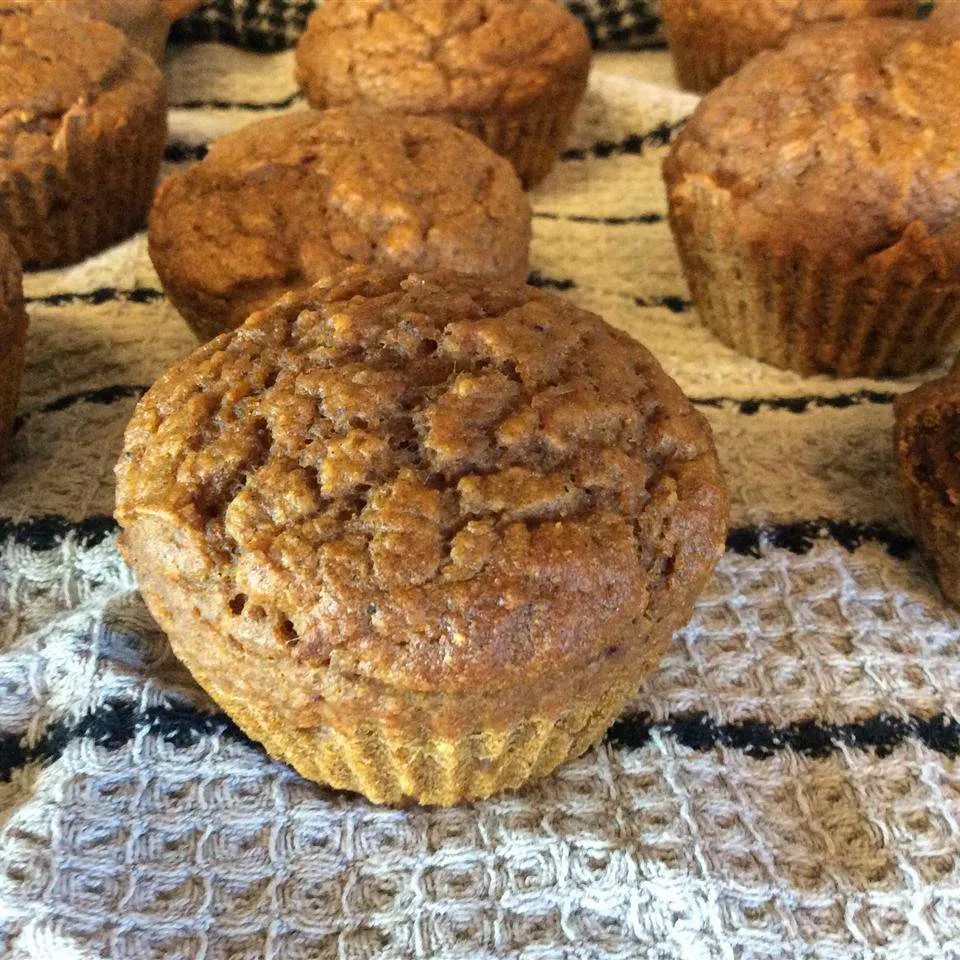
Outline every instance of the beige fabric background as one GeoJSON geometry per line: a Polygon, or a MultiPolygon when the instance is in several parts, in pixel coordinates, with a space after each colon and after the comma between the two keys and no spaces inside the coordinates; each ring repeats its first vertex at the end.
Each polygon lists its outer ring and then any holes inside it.
{"type": "MultiPolygon", "coordinates": [[[[881,394],[907,389],[908,383],[803,378],[739,357],[712,338],[682,303],[686,293],[666,224],[659,165],[665,149],[643,134],[684,118],[696,100],[674,89],[665,52],[599,55],[572,145],[583,157],[565,160],[535,193],[534,265],[545,279],[573,281],[564,294],[642,339],[703,409],[713,427],[732,493],[734,524],[761,541],[756,555],[728,550],[694,617],[628,711],[655,721],[636,747],[610,740],[523,793],[449,811],[392,811],[309,784],[213,723],[177,736],[152,721],[170,705],[211,710],[149,618],[110,533],[99,542],[61,520],[56,544],[30,537],[37,516],[51,514],[74,522],[112,511],[112,467],[136,392],[102,388],[146,384],[194,344],[185,325],[161,298],[129,291],[158,288],[142,235],[75,267],[27,276],[31,328],[22,425],[0,480],[0,590],[0,732],[26,759],[0,787],[0,957],[31,958],[623,958],[758,960],[762,958],[946,958],[960,956],[960,775],[954,744],[934,749],[912,719],[959,713],[958,614],[946,606],[916,553],[888,552],[882,531],[904,532],[890,453],[891,406],[881,394]],[[882,715],[904,722],[904,734],[882,752],[838,735],[817,754],[778,743],[761,758],[750,747],[750,730],[840,729],[882,715]],[[697,713],[746,733],[693,746],[677,731],[697,713]],[[882,525],[862,543],[838,542],[822,518],[882,525]],[[810,521],[807,543],[787,542],[756,525],[810,521]],[[854,396],[841,407],[818,398],[787,408],[781,398],[854,396]],[[110,715],[127,733],[112,736],[110,715]],[[50,730],[69,731],[53,747],[50,730]]],[[[291,53],[263,57],[209,44],[173,50],[168,65],[171,111],[171,141],[195,145],[274,111],[200,106],[194,101],[276,103],[292,96],[291,53]]]]}

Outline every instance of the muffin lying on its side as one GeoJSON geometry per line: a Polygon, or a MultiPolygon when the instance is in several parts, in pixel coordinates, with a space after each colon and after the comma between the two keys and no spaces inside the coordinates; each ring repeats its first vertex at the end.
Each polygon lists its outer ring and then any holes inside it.
{"type": "Polygon", "coordinates": [[[243,322],[253,311],[270,305],[283,293],[304,287],[352,262],[381,264],[408,270],[451,269],[466,273],[522,279],[527,273],[531,210],[511,166],[467,133],[435,119],[384,115],[360,109],[341,108],[323,112],[302,111],[250,125],[217,141],[201,164],[165,180],[158,190],[150,218],[149,251],[168,297],[201,339],[208,339],[243,322]]]}
{"type": "Polygon", "coordinates": [[[708,426],[648,352],[629,337],[557,296],[520,284],[450,275],[409,276],[355,267],[252,316],[242,327],[203,346],[160,379],[141,401],[128,427],[116,477],[122,553],[135,569],[147,605],[194,676],[247,733],[310,779],[363,793],[375,802],[449,804],[521,785],[586,750],[615,718],[689,613],[723,546],[728,506],[708,426]]]}
{"type": "Polygon", "coordinates": [[[952,92],[960,75],[960,32],[931,24],[869,18],[855,23],[814,27],[792,37],[782,51],[762,53],[705,98],[675,142],[664,166],[672,227],[691,292],[702,320],[726,343],[755,358],[806,373],[820,370],[848,376],[908,373],[921,368],[947,351],[960,326],[960,118],[952,92]]]}
{"type": "Polygon", "coordinates": [[[27,324],[27,319],[24,308],[20,265],[14,250],[5,237],[0,233],[0,468],[2,468],[5,450],[13,425],[20,389],[23,369],[27,324]]]}
{"type": "Polygon", "coordinates": [[[956,604],[960,604],[960,361],[945,377],[925,384],[915,390],[898,397],[895,403],[895,449],[901,485],[908,507],[912,528],[933,566],[944,594],[956,604]]]}
{"type": "Polygon", "coordinates": [[[391,112],[441,117],[476,135],[497,152],[511,160],[526,188],[544,179],[566,139],[577,106],[585,90],[590,61],[590,44],[582,23],[554,0],[353,0],[327,0],[312,15],[297,47],[297,80],[315,108],[363,102],[391,112]]]}
{"type": "Polygon", "coordinates": [[[683,87],[703,94],[739,70],[750,58],[763,50],[781,47],[790,33],[816,23],[883,16],[917,18],[923,0],[661,0],[661,12],[678,80],[683,87]]]}
{"type": "Polygon", "coordinates": [[[103,22],[72,16],[53,4],[25,6],[0,2],[0,179],[0,230],[8,235],[25,266],[51,266],[76,261],[127,236],[142,223],[150,201],[166,137],[165,81],[153,61],[131,46],[120,31],[103,22]]]}
{"type": "Polygon", "coordinates": [[[131,44],[159,62],[163,58],[170,22],[159,0],[15,0],[19,3],[36,8],[58,8],[62,11],[108,23],[122,31],[131,44]]]}

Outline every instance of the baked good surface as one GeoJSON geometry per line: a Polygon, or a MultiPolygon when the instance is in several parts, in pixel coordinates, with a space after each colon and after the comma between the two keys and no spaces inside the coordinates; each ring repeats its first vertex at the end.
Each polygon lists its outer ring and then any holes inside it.
{"type": "Polygon", "coordinates": [[[5,448],[11,434],[18,401],[23,370],[27,328],[27,317],[24,309],[21,270],[19,261],[13,248],[7,239],[0,233],[0,458],[5,454],[5,448]]]}
{"type": "Polygon", "coordinates": [[[960,604],[960,365],[955,364],[949,374],[898,397],[895,403],[895,451],[901,483],[912,527],[933,566],[944,594],[953,602],[960,604]]]}
{"type": "Polygon", "coordinates": [[[387,115],[362,109],[338,108],[327,111],[302,111],[250,125],[217,141],[201,164],[164,180],[157,193],[150,218],[150,253],[170,299],[204,340],[242,323],[253,310],[266,307],[288,290],[303,288],[351,262],[393,265],[408,270],[452,269],[467,273],[523,279],[527,274],[531,211],[512,166],[470,135],[436,119],[387,115]]]}
{"type": "Polygon", "coordinates": [[[0,229],[6,232],[25,264],[40,266],[73,261],[130,233],[142,221],[159,167],[166,130],[165,93],[162,75],[148,57],[131,46],[122,32],[103,22],[73,16],[59,9],[60,4],[28,5],[0,2],[0,229]]]}
{"type": "Polygon", "coordinates": [[[811,24],[874,17],[916,17],[922,5],[918,0],[662,0],[660,8],[679,79],[683,86],[704,93],[735,72],[752,57],[763,50],[780,47],[788,35],[811,24]]]}
{"type": "Polygon", "coordinates": [[[558,296],[523,285],[441,274],[422,276],[353,269],[289,298],[201,348],[159,380],[136,408],[117,470],[117,509],[124,555],[136,570],[144,597],[182,660],[245,729],[308,776],[384,799],[447,803],[517,784],[531,776],[537,760],[512,757],[509,738],[528,728],[553,744],[540,773],[585,747],[608,725],[689,612],[723,545],[728,507],[708,427],[646,349],[558,296]],[[442,767],[451,750],[460,772],[420,782],[401,758],[426,737],[421,749],[442,767]],[[390,757],[378,782],[356,743],[369,734],[390,757]],[[503,756],[482,752],[484,738],[496,738],[503,756]],[[352,745],[334,750],[331,737],[352,745]]]}
{"type": "Polygon", "coordinates": [[[790,38],[783,50],[762,53],[703,100],[675,142],[664,166],[674,232],[700,312],[724,339],[765,360],[798,369],[874,375],[918,369],[942,353],[955,334],[958,319],[954,293],[960,277],[960,179],[956,175],[960,122],[949,97],[940,97],[960,69],[960,31],[890,19],[867,19],[854,23],[815,26],[790,38]],[[798,342],[785,345],[780,334],[761,342],[778,323],[798,342]],[[761,287],[768,291],[751,304],[749,295],[761,287]],[[752,329],[733,329],[749,319],[752,329]]]}
{"type": "Polygon", "coordinates": [[[53,7],[66,12],[107,22],[124,32],[131,43],[157,61],[162,61],[170,22],[160,0],[16,0],[22,4],[36,8],[53,7]]]}
{"type": "Polygon", "coordinates": [[[552,0],[330,0],[313,13],[297,46],[297,78],[312,106],[321,107],[362,101],[389,110],[441,116],[474,133],[513,162],[527,187],[543,178],[563,142],[584,89],[590,60],[590,44],[584,27],[567,9],[552,0]]]}

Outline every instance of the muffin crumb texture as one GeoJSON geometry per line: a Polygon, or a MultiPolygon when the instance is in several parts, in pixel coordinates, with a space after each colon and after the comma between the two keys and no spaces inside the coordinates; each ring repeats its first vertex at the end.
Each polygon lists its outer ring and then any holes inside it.
{"type": "Polygon", "coordinates": [[[268,306],[286,292],[303,288],[350,263],[371,263],[411,270],[449,270],[522,280],[527,273],[531,210],[512,167],[473,137],[436,119],[396,116],[361,109],[337,108],[326,111],[302,111],[250,125],[217,141],[205,159],[194,168],[167,178],[160,186],[150,215],[150,253],[168,296],[204,340],[241,323],[254,310],[268,306]]]}
{"type": "MultiPolygon", "coordinates": [[[[273,727],[343,736],[369,722],[459,744],[490,729],[503,736],[524,723],[545,737],[572,724],[549,769],[574,749],[582,750],[610,722],[689,611],[722,546],[726,501],[707,425],[643,348],[596,317],[534,287],[451,276],[412,277],[356,268],[254,316],[240,329],[210,342],[160,380],[144,398],[131,422],[118,472],[118,511],[125,554],[138,571],[142,592],[188,666],[241,712],[259,702],[262,716],[249,725],[267,743],[261,706],[267,701],[273,727]],[[279,686],[263,683],[264,659],[279,686]]],[[[481,795],[528,778],[534,760],[500,779],[432,794],[415,787],[353,787],[379,797],[481,795]]],[[[294,764],[326,782],[354,782],[311,758],[294,764]]]]}

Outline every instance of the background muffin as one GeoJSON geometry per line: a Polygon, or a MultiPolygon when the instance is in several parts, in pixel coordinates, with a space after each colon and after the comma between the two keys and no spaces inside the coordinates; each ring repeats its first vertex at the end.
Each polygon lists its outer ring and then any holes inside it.
{"type": "Polygon", "coordinates": [[[933,566],[944,594],[953,602],[960,604],[960,362],[945,377],[925,384],[913,391],[898,397],[895,403],[895,450],[901,485],[908,508],[912,528],[933,566]]]}
{"type": "Polygon", "coordinates": [[[385,115],[346,107],[324,112],[304,111],[254,124],[217,141],[200,165],[167,179],[158,191],[150,219],[150,253],[168,296],[199,336],[206,339],[240,324],[252,311],[269,305],[285,292],[304,287],[351,262],[390,264],[409,270],[454,269],[461,272],[523,279],[527,272],[531,210],[512,167],[469,134],[435,119],[385,115]]]}
{"type": "Polygon", "coordinates": [[[120,31],[100,21],[77,18],[48,5],[27,7],[0,2],[0,167],[0,231],[6,232],[26,266],[48,266],[77,260],[126,236],[140,225],[146,212],[159,167],[166,133],[164,80],[153,61],[131,46],[120,31]]]}
{"type": "Polygon", "coordinates": [[[702,93],[711,89],[762,50],[780,47],[791,31],[819,22],[847,20],[870,16],[899,16],[915,18],[923,4],[918,0],[661,0],[661,12],[678,80],[686,88],[702,93]]]}
{"type": "Polygon", "coordinates": [[[0,233],[0,458],[4,454],[14,421],[23,371],[27,323],[23,300],[20,265],[15,252],[5,237],[0,233]]]}
{"type": "Polygon", "coordinates": [[[193,675],[250,735],[307,777],[384,802],[452,803],[520,785],[585,750],[615,717],[683,622],[723,547],[728,506],[708,426],[644,348],[597,317],[530,286],[451,275],[413,276],[355,268],[253,316],[244,326],[205,345],[161,378],[141,401],[128,428],[117,474],[117,517],[123,527],[122,551],[137,573],[144,599],[193,675]]]}
{"type": "Polygon", "coordinates": [[[317,107],[364,101],[387,110],[440,116],[478,136],[513,163],[526,187],[539,182],[546,174],[566,139],[577,104],[585,89],[590,59],[589,40],[581,23],[554,0],[328,0],[311,17],[297,48],[297,78],[311,104],[317,107]]]}
{"type": "Polygon", "coordinates": [[[63,11],[107,22],[124,32],[130,42],[158,62],[162,61],[171,20],[166,16],[160,0],[17,0],[22,4],[36,8],[53,7],[63,11]]]}
{"type": "Polygon", "coordinates": [[[960,126],[951,91],[960,72],[958,32],[903,21],[867,19],[856,23],[815,27],[794,36],[782,51],[761,53],[721,87],[706,96],[674,144],[664,167],[672,228],[700,318],[725,342],[753,357],[796,370],[867,376],[915,371],[942,354],[954,338],[960,321],[960,181],[956,174],[960,126]]]}

